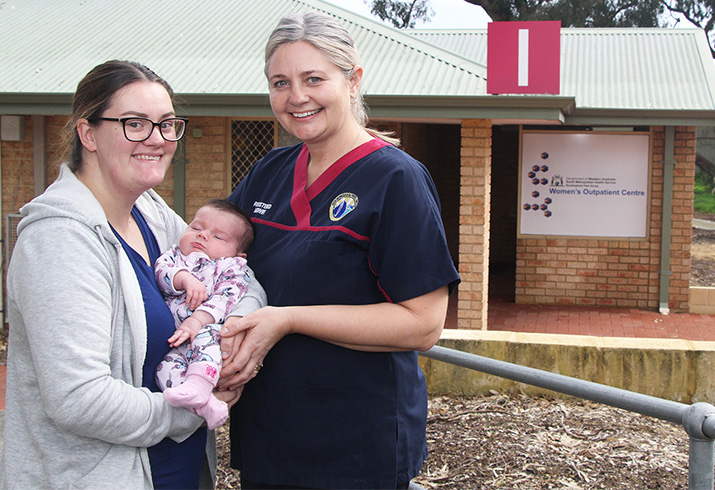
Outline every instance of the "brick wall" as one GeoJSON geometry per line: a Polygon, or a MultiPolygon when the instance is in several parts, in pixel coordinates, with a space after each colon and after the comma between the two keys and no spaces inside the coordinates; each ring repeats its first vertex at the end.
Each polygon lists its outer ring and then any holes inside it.
{"type": "Polygon", "coordinates": [[[4,223],[5,215],[9,213],[17,213],[19,208],[34,197],[33,146],[33,137],[32,118],[26,115],[23,119],[24,133],[22,141],[4,141],[0,142],[2,149],[1,157],[2,173],[2,225],[4,234],[4,223]]]}
{"type": "Polygon", "coordinates": [[[190,220],[198,208],[209,199],[218,198],[226,198],[231,191],[229,174],[230,144],[230,120],[222,117],[192,117],[187,130],[186,141],[186,156],[189,162],[186,168],[186,219],[190,220]],[[197,129],[201,129],[201,137],[195,137],[193,132],[197,129]]]}
{"type": "MultiPolygon", "coordinates": [[[[663,182],[664,129],[658,127],[652,131],[652,152],[650,194],[649,236],[643,240],[622,240],[547,238],[518,238],[517,243],[516,302],[526,304],[556,304],[587,305],[657,309],[659,305],[660,264],[663,182]]],[[[675,311],[688,311],[690,252],[696,131],[694,127],[677,127],[675,138],[675,158],[671,244],[671,267],[669,307],[675,311]]]]}
{"type": "MultiPolygon", "coordinates": [[[[697,127],[677,127],[675,137],[675,164],[673,181],[673,197],[671,239],[671,269],[669,307],[677,311],[688,311],[689,307],[690,267],[690,255],[692,240],[692,228],[697,131],[697,127]]],[[[661,140],[664,131],[660,128],[661,140]]]]}
{"type": "MultiPolygon", "coordinates": [[[[652,133],[651,201],[648,238],[644,240],[613,240],[554,238],[521,238],[517,240],[517,270],[516,299],[517,303],[592,305],[654,309],[658,307],[660,271],[660,245],[662,214],[664,130],[656,127],[652,133]]],[[[458,295],[458,328],[484,328],[486,324],[490,230],[491,164],[491,120],[464,120],[461,129],[459,228],[459,269],[462,280],[458,295]]],[[[231,192],[228,173],[230,156],[229,119],[220,117],[192,117],[186,140],[186,215],[189,220],[201,204],[212,197],[224,198],[231,192]],[[194,137],[193,129],[202,129],[202,137],[194,137]]],[[[671,244],[670,308],[675,311],[687,311],[689,298],[690,250],[696,131],[694,127],[677,127],[675,137],[675,158],[671,244]]],[[[32,118],[24,117],[24,141],[2,143],[2,215],[15,212],[34,196],[32,118]]],[[[62,116],[46,117],[48,163],[47,182],[54,180],[58,166],[57,143],[66,118],[62,116]]],[[[173,205],[173,167],[157,191],[173,205]]]]}
{"type": "Polygon", "coordinates": [[[461,198],[459,231],[460,235],[459,256],[459,270],[462,281],[458,290],[458,328],[472,328],[477,329],[486,328],[486,319],[489,253],[489,224],[491,181],[491,143],[492,129],[490,120],[463,120],[462,125],[462,133],[460,191],[461,198]]]}
{"type": "MultiPolygon", "coordinates": [[[[6,215],[10,213],[17,213],[20,207],[32,199],[34,195],[33,148],[33,139],[32,118],[27,116],[23,118],[24,133],[22,141],[0,141],[0,165],[2,185],[2,215],[0,223],[0,234],[4,240],[6,236],[6,215]]],[[[3,259],[0,265],[3,293],[5,288],[6,266],[8,258],[3,252],[3,259]]]]}

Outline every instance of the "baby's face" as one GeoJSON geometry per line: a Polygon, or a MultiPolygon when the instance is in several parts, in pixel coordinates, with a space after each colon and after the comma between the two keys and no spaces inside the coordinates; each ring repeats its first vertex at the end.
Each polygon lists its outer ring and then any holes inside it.
{"type": "Polygon", "coordinates": [[[239,219],[231,214],[208,206],[204,206],[198,210],[193,220],[189,225],[179,241],[179,247],[184,256],[197,251],[205,253],[212,260],[223,257],[246,256],[242,253],[238,253],[239,236],[242,237],[244,223],[239,219]]]}

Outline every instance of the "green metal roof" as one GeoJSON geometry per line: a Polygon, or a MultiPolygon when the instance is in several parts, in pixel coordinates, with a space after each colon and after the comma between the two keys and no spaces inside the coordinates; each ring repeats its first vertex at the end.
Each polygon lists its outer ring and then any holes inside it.
{"type": "MultiPolygon", "coordinates": [[[[193,104],[204,103],[213,111],[245,110],[235,105],[248,105],[251,112],[263,107],[266,116],[271,113],[266,101],[267,83],[263,74],[263,50],[268,36],[280,17],[290,12],[313,9],[328,12],[343,19],[365,54],[366,76],[363,87],[368,94],[420,96],[471,95],[485,92],[485,69],[449,52],[437,49],[404,33],[318,0],[266,0],[248,1],[226,0],[171,0],[125,0],[120,3],[101,0],[67,0],[61,4],[47,0],[20,0],[11,5],[0,3],[0,94],[23,94],[17,100],[24,108],[41,94],[52,96],[71,94],[82,76],[95,65],[109,59],[132,59],[144,63],[170,82],[175,91],[193,104]]],[[[46,101],[58,111],[66,97],[47,97],[46,101]]],[[[5,96],[0,102],[5,108],[9,102],[5,96]]]]}
{"type": "Polygon", "coordinates": [[[398,30],[320,0],[129,0],[117,2],[102,0],[17,0],[0,4],[0,114],[68,114],[71,95],[81,77],[95,65],[109,59],[131,59],[142,62],[164,77],[187,103],[182,112],[188,115],[271,116],[262,59],[265,40],[281,16],[293,11],[320,10],[340,18],[356,39],[365,69],[363,85],[372,118],[453,120],[473,118],[588,124],[603,121],[611,123],[700,125],[700,121],[715,120],[715,70],[703,31],[686,29],[562,29],[562,94],[554,96],[486,95],[486,31],[398,30]]]}

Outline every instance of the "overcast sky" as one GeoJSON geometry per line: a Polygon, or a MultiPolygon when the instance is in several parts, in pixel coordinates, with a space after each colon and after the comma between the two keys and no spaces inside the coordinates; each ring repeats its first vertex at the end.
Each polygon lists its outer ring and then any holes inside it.
{"type": "MultiPolygon", "coordinates": [[[[463,0],[431,0],[430,3],[432,9],[435,13],[430,22],[424,23],[420,22],[414,27],[427,29],[432,28],[486,28],[490,19],[481,7],[470,4],[463,0]]],[[[363,16],[379,21],[379,18],[371,14],[369,6],[362,0],[325,0],[328,2],[354,12],[363,16]]]]}

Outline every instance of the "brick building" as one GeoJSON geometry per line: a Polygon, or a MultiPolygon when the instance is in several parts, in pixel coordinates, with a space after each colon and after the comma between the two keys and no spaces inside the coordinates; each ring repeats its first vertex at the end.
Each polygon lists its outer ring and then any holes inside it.
{"type": "MultiPolygon", "coordinates": [[[[396,131],[405,150],[427,165],[439,190],[450,248],[463,280],[450,310],[459,328],[486,329],[489,296],[519,303],[611,306],[655,310],[688,311],[692,206],[697,129],[715,122],[715,71],[703,31],[692,29],[560,29],[560,90],[558,94],[487,94],[487,30],[425,30],[399,31],[318,0],[260,0],[249,4],[222,0],[171,2],[171,15],[155,16],[157,0],[126,0],[121,7],[98,0],[73,0],[52,9],[35,0],[0,10],[1,67],[0,78],[0,168],[3,236],[11,253],[14,213],[50,183],[57,173],[59,138],[77,81],[95,65],[111,58],[140,60],[168,80],[184,101],[177,112],[190,118],[189,129],[166,179],[157,191],[182,215],[189,216],[208,198],[225,197],[255,161],[272,147],[293,142],[271,115],[263,72],[262,47],[281,14],[309,9],[327,12],[342,19],[355,38],[365,65],[364,90],[372,123],[396,131]],[[524,153],[525,135],[605,135],[611,138],[641,136],[648,142],[644,155],[637,162],[608,152],[609,143],[599,147],[620,179],[633,178],[642,183],[641,210],[635,213],[623,199],[614,203],[624,207],[593,217],[577,204],[568,210],[575,221],[594,221],[592,228],[606,231],[571,233],[568,228],[546,233],[526,231],[523,192],[528,163],[524,153]],[[637,225],[613,234],[610,226],[634,215],[637,225]]],[[[576,148],[573,166],[594,156],[576,148]]],[[[568,173],[570,163],[561,162],[562,173],[568,173]]]]}

